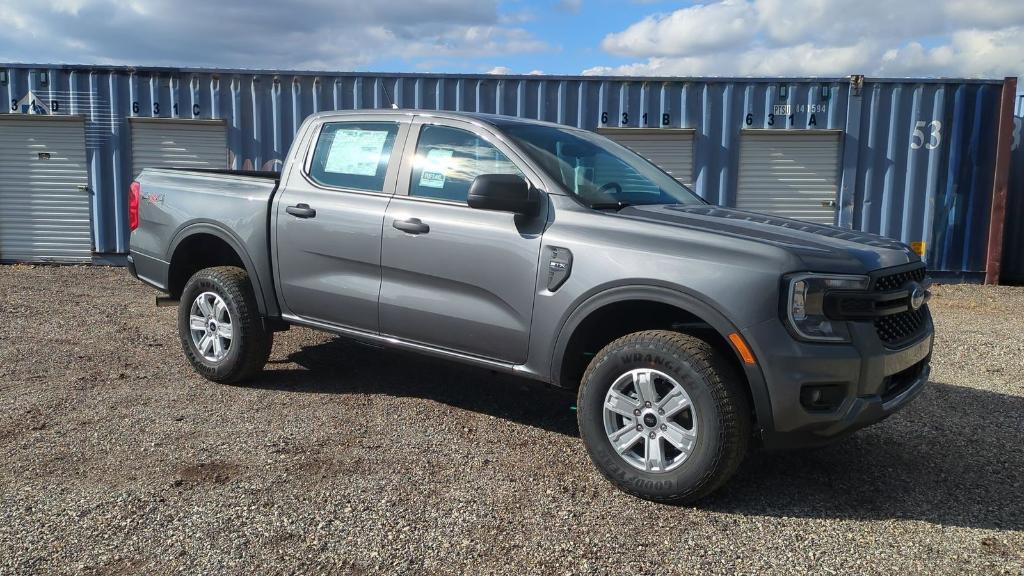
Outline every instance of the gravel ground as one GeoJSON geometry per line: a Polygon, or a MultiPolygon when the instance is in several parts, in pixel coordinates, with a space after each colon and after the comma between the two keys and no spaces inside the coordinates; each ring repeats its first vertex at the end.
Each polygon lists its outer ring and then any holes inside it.
{"type": "Polygon", "coordinates": [[[572,395],[465,367],[350,343],[302,328],[279,334],[266,373],[250,386],[218,386],[201,379],[186,365],[174,331],[175,309],[153,307],[154,293],[116,268],[2,266],[0,278],[0,573],[93,574],[233,573],[448,574],[737,573],[1024,573],[1024,288],[939,286],[933,303],[938,329],[932,384],[906,411],[830,447],[811,451],[752,455],[726,489],[694,508],[646,503],[615,491],[590,464],[575,428],[572,395]]]}

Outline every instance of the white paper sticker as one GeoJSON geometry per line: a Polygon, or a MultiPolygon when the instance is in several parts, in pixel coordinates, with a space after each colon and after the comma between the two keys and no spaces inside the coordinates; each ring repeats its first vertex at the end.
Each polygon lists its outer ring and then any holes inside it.
{"type": "Polygon", "coordinates": [[[324,172],[368,176],[376,176],[383,148],[389,134],[387,130],[376,131],[357,129],[340,129],[335,132],[324,168],[324,172]]]}
{"type": "Polygon", "coordinates": [[[431,188],[443,188],[445,183],[447,173],[449,169],[454,151],[450,149],[430,149],[425,159],[422,160],[423,164],[419,186],[431,188]]]}

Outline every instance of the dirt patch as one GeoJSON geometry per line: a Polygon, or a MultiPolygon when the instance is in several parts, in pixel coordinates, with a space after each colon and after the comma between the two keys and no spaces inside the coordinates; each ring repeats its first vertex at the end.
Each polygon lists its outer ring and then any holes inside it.
{"type": "Polygon", "coordinates": [[[177,478],[171,483],[176,486],[206,484],[222,484],[226,483],[239,472],[239,467],[230,464],[213,462],[211,463],[200,463],[183,467],[178,472],[177,478]]]}

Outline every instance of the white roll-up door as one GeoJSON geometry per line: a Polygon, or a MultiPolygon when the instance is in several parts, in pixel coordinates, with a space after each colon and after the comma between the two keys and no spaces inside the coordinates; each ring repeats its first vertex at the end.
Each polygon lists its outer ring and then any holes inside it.
{"type": "Polygon", "coordinates": [[[163,119],[147,119],[131,118],[132,153],[132,177],[135,178],[145,168],[227,168],[227,155],[226,128],[224,122],[163,119]]]}
{"type": "Polygon", "coordinates": [[[84,122],[76,117],[29,117],[11,115],[0,117],[0,260],[34,262],[91,262],[90,199],[86,158],[84,122]]]}
{"type": "Polygon", "coordinates": [[[823,224],[833,224],[835,219],[840,160],[840,133],[831,131],[795,131],[744,131],[741,139],[739,181],[737,195],[737,208],[823,224]]]}
{"type": "Polygon", "coordinates": [[[600,129],[601,134],[634,151],[662,169],[687,186],[693,188],[693,130],[677,129],[600,129]]]}

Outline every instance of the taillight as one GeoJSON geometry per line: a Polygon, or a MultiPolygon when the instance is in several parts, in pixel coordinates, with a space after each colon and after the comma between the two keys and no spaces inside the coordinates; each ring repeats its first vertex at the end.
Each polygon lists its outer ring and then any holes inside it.
{"type": "Polygon", "coordinates": [[[130,186],[128,201],[128,217],[130,230],[133,231],[137,229],[139,224],[139,209],[141,193],[141,186],[139,182],[133,181],[130,186]]]}

